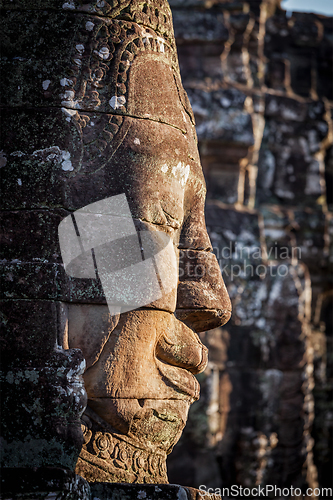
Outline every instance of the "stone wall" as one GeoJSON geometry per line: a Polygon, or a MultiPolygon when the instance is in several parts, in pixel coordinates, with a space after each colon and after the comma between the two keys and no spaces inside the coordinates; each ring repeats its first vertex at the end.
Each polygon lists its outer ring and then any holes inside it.
{"type": "Polygon", "coordinates": [[[250,486],[267,484],[281,487],[331,487],[332,392],[332,258],[329,253],[332,242],[332,137],[332,19],[318,15],[298,13],[287,15],[275,0],[242,2],[187,0],[171,0],[182,78],[195,114],[200,149],[208,190],[206,220],[215,252],[219,260],[233,305],[233,318],[224,328],[207,332],[201,337],[211,350],[208,369],[201,376],[202,397],[193,407],[183,437],[170,456],[168,465],[170,482],[199,487],[200,483],[214,488],[235,484],[250,486]]]}

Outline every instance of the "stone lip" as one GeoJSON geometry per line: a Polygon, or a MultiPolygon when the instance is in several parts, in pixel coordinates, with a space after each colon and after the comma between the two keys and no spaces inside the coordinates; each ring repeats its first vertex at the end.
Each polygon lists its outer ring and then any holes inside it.
{"type": "MultiPolygon", "coordinates": [[[[34,500],[48,498],[55,498],[63,500],[69,499],[74,500],[90,500],[94,498],[101,500],[135,500],[140,498],[148,500],[199,500],[201,497],[199,490],[174,484],[151,484],[147,485],[139,484],[111,483],[89,483],[79,476],[70,471],[58,468],[41,468],[37,469],[21,468],[4,468],[2,471],[1,484],[1,499],[3,500],[11,498],[20,499],[34,498],[34,500]]],[[[221,496],[211,495],[210,500],[221,500],[221,496]]]]}

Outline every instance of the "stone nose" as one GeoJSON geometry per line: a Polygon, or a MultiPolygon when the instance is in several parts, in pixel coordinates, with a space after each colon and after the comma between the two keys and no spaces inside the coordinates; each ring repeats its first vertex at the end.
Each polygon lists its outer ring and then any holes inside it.
{"type": "Polygon", "coordinates": [[[215,255],[211,252],[198,250],[181,250],[179,258],[179,281],[177,297],[176,317],[195,331],[199,332],[219,327],[223,325],[230,319],[231,313],[231,302],[222,277],[218,262],[215,255]]]}

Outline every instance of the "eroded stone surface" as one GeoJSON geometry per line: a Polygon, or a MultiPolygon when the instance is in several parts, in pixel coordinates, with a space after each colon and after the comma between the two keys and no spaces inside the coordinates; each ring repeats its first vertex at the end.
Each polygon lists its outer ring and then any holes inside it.
{"type": "Polygon", "coordinates": [[[35,499],[39,500],[50,499],[65,500],[70,498],[74,500],[91,500],[91,493],[89,485],[82,477],[76,475],[72,472],[53,467],[49,468],[46,467],[35,470],[27,468],[23,469],[17,468],[7,468],[2,470],[1,487],[1,498],[6,499],[35,499]]]}
{"type": "Polygon", "coordinates": [[[84,359],[79,350],[65,350],[59,345],[63,318],[62,304],[46,300],[4,300],[2,304],[2,350],[3,354],[1,376],[3,415],[2,416],[2,467],[21,468],[58,467],[68,469],[74,468],[83,440],[80,425],[80,419],[87,401],[82,378],[85,367],[84,359]]]}

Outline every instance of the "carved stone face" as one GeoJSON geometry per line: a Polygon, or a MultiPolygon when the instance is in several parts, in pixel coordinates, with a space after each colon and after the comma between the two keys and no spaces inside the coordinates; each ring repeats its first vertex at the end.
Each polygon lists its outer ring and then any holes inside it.
{"type": "MultiPolygon", "coordinates": [[[[69,306],[69,346],[81,348],[88,363],[84,377],[89,400],[85,428],[86,442],[76,471],[92,482],[100,480],[166,482],[165,458],[179,438],[186,421],[189,405],[199,397],[199,386],[193,374],[203,371],[207,362],[207,350],[200,341],[197,333],[222,325],[230,318],[231,305],[206,231],[204,217],[205,185],[198,152],[192,112],[181,84],[172,38],[136,24],[107,20],[107,28],[122,40],[121,47],[115,49],[110,72],[103,62],[91,72],[96,87],[90,94],[104,113],[78,114],[77,119],[82,129],[83,141],[86,145],[81,170],[68,181],[68,192],[77,207],[125,193],[137,231],[163,231],[171,238],[170,255],[165,257],[164,272],[175,285],[173,290],[145,307],[112,317],[105,305],[77,304],[69,306]],[[103,100],[103,77],[113,88],[109,101],[103,100]],[[176,258],[180,269],[168,265],[176,258]]],[[[110,51],[105,41],[99,51],[109,57],[110,51]]]]}
{"type": "MultiPolygon", "coordinates": [[[[204,220],[205,185],[198,155],[192,112],[180,80],[170,9],[166,0],[143,2],[136,0],[74,0],[50,3],[50,9],[40,9],[34,0],[26,0],[20,8],[8,1],[3,37],[6,50],[3,91],[4,141],[2,162],[7,196],[3,199],[11,229],[8,238],[10,269],[24,277],[13,281],[15,287],[12,325],[8,339],[21,338],[15,310],[27,310],[28,327],[22,329],[34,359],[35,345],[31,347],[30,332],[51,351],[58,345],[81,349],[86,360],[85,384],[89,400],[84,419],[85,442],[76,471],[90,481],[167,482],[165,457],[177,441],[186,422],[189,404],[199,397],[199,386],[193,375],[203,370],[207,360],[207,352],[196,333],[222,325],[230,316],[230,304],[215,257],[211,252],[204,220]],[[157,300],[117,316],[110,314],[99,279],[67,276],[63,269],[56,228],[88,205],[101,202],[118,195],[125,195],[137,232],[165,232],[170,241],[162,263],[163,273],[174,286],[157,300]],[[23,31],[17,38],[17,26],[25,26],[23,31]],[[26,237],[29,245],[22,244],[26,237]]],[[[72,360],[68,373],[69,387],[63,400],[75,409],[66,416],[63,435],[71,425],[72,415],[79,415],[81,407],[75,388],[81,390],[74,373],[72,360]]],[[[36,339],[36,351],[44,352],[36,339]]],[[[14,291],[9,287],[10,301],[14,291]]]]}

